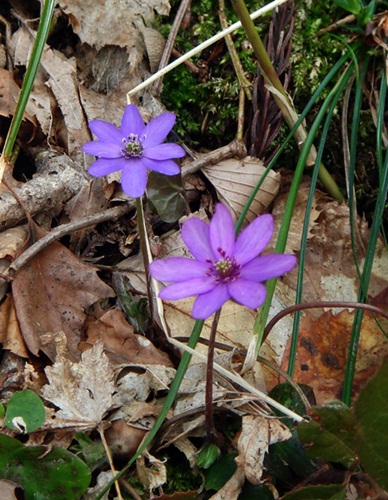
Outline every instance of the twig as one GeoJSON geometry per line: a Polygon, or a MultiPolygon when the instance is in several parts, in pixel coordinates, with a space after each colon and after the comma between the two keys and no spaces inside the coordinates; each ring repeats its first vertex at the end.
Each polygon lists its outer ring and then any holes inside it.
{"type": "MultiPolygon", "coordinates": [[[[239,57],[230,34],[225,35],[225,40],[235,71],[241,88],[243,88],[246,96],[248,100],[252,101],[252,93],[250,87],[252,87],[252,83],[246,77],[239,57]]],[[[219,17],[222,30],[226,30],[228,26],[227,21],[225,14],[225,5],[224,0],[219,0],[219,17]]]]}
{"type": "MultiPolygon", "coordinates": [[[[99,428],[99,433],[109,462],[113,477],[115,477],[117,473],[115,469],[111,453],[108,445],[105,438],[104,432],[101,424],[100,423],[99,428]]],[[[114,485],[118,496],[118,500],[123,500],[120,489],[119,481],[115,481],[114,485]]]]}
{"type": "MultiPolygon", "coordinates": [[[[127,101],[131,102],[131,97],[154,82],[185,61],[226,36],[242,26],[241,22],[236,22],[227,29],[219,33],[207,40],[184,55],[171,63],[131,90],[127,94],[127,101]]],[[[289,0],[275,0],[250,15],[251,19],[253,20],[270,11],[289,0]]]]}
{"type": "Polygon", "coordinates": [[[182,169],[182,176],[185,177],[189,175],[194,173],[202,168],[212,164],[216,164],[222,160],[234,157],[240,158],[244,158],[248,155],[244,144],[242,140],[236,139],[226,146],[220,148],[216,150],[206,154],[199,155],[199,157],[191,162],[187,161],[183,162],[182,169]]]}
{"type": "MultiPolygon", "coordinates": [[[[135,206],[131,203],[127,203],[122,205],[108,209],[105,211],[97,214],[89,215],[83,218],[73,222],[59,226],[43,237],[30,247],[17,258],[12,263],[2,276],[10,281],[14,275],[16,273],[29,261],[42,250],[50,244],[62,237],[73,232],[111,219],[114,220],[128,213],[135,206]]],[[[0,278],[0,285],[2,281],[0,278]]]]}
{"type": "Polygon", "coordinates": [[[206,375],[205,404],[205,423],[208,443],[217,443],[218,439],[216,430],[214,424],[213,401],[213,374],[214,354],[216,333],[221,312],[220,308],[215,314],[213,320],[209,339],[207,364],[206,375]]]}
{"type": "MultiPolygon", "coordinates": [[[[178,31],[190,1],[191,0],[182,0],[176,15],[172,26],[160,61],[158,71],[162,70],[167,64],[170,58],[173,48],[178,31]]],[[[163,80],[163,74],[153,85],[153,94],[158,96],[160,94],[163,80]]]]}
{"type": "Polygon", "coordinates": [[[387,319],[388,319],[388,313],[377,307],[367,304],[355,302],[329,301],[315,301],[317,302],[312,302],[296,304],[288,307],[276,314],[266,326],[263,337],[263,341],[266,339],[270,332],[277,322],[287,315],[297,311],[305,310],[306,309],[331,307],[336,308],[340,307],[342,308],[363,309],[380,315],[387,319]]]}

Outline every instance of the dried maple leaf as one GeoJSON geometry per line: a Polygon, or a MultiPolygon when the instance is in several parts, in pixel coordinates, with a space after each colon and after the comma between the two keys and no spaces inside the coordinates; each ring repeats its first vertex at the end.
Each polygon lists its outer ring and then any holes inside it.
{"type": "Polygon", "coordinates": [[[85,429],[93,429],[99,424],[108,410],[112,409],[114,405],[112,395],[115,390],[114,375],[113,368],[103,350],[103,344],[97,343],[93,348],[83,353],[79,363],[74,363],[64,356],[62,352],[58,352],[58,359],[53,366],[48,366],[45,370],[49,383],[42,388],[43,397],[59,408],[55,417],[66,421],[70,424],[85,429]]]}

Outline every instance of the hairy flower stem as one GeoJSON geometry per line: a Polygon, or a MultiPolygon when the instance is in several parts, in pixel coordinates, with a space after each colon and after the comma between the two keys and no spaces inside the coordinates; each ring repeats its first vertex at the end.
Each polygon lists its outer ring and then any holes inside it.
{"type": "Polygon", "coordinates": [[[275,325],[275,324],[286,316],[295,312],[308,309],[329,307],[336,308],[348,308],[366,310],[382,316],[388,320],[388,313],[377,307],[369,304],[354,302],[330,301],[317,301],[315,302],[311,302],[296,304],[288,307],[276,314],[266,326],[263,336],[263,343],[275,325]]]}
{"type": "Polygon", "coordinates": [[[138,229],[140,241],[142,255],[144,266],[146,282],[147,290],[148,300],[150,311],[150,317],[153,318],[154,317],[152,308],[153,308],[152,294],[151,292],[149,274],[149,266],[151,254],[148,240],[143,207],[142,198],[136,198],[135,200],[138,225],[138,229]]]}
{"type": "Polygon", "coordinates": [[[218,439],[217,433],[214,424],[213,401],[213,377],[214,373],[213,369],[214,357],[215,341],[218,323],[220,318],[221,308],[215,314],[213,320],[209,340],[206,377],[205,402],[205,423],[208,443],[217,443],[218,439]]]}
{"type": "MultiPolygon", "coordinates": [[[[280,80],[256,29],[243,0],[232,0],[233,6],[240,20],[254,51],[264,77],[283,116],[290,128],[294,126],[298,118],[298,116],[288,95],[284,89],[280,80]]],[[[319,178],[331,196],[340,202],[344,201],[343,195],[335,182],[321,162],[319,178]]],[[[306,139],[307,133],[302,123],[296,130],[294,136],[299,147],[303,146],[306,139]]],[[[306,160],[306,166],[312,166],[315,164],[316,152],[314,146],[312,145],[306,160]]]]}

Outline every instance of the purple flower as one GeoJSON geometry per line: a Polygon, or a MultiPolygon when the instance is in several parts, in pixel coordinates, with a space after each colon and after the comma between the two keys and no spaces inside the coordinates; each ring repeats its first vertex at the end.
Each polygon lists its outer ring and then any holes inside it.
{"type": "Polygon", "coordinates": [[[196,319],[206,319],[220,308],[229,298],[249,308],[255,309],[262,305],[266,296],[266,289],[262,282],[280,276],[293,269],[297,261],[295,255],[279,254],[258,255],[265,249],[272,236],[274,225],[272,216],[268,214],[258,217],[242,231],[236,239],[232,216],[224,205],[218,203],[215,213],[209,225],[197,218],[188,219],[182,226],[181,234],[184,241],[194,258],[172,257],[165,260],[156,260],[150,264],[150,274],[159,281],[174,283],[167,286],[160,292],[159,297],[168,300],[182,299],[194,295],[198,295],[193,307],[192,316],[196,319]]]}
{"type": "Polygon", "coordinates": [[[179,167],[172,158],[182,158],[185,154],[184,149],[177,144],[169,143],[162,143],[174,125],[176,117],[173,113],[164,113],[154,118],[146,125],[145,125],[136,105],[127,105],[122,118],[120,128],[101,120],[93,120],[90,124],[90,128],[99,140],[86,143],[82,149],[87,153],[100,158],[89,167],[89,174],[98,177],[122,170],[121,181],[124,192],[134,198],[142,196],[145,192],[147,181],[147,170],[153,170],[166,175],[174,175],[180,172],[179,167]]]}

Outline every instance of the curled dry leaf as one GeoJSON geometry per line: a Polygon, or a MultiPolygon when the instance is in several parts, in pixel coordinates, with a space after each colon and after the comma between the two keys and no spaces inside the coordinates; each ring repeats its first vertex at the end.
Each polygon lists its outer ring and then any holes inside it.
{"type": "Polygon", "coordinates": [[[83,353],[80,362],[74,363],[64,356],[63,352],[59,349],[57,360],[53,366],[46,367],[45,372],[49,383],[42,388],[43,397],[59,408],[55,416],[75,427],[81,427],[85,429],[93,429],[101,422],[106,412],[114,406],[112,394],[115,390],[114,375],[113,367],[105,354],[101,343],[97,343],[93,348],[83,353]]]}
{"type": "Polygon", "coordinates": [[[163,462],[151,455],[149,452],[145,451],[143,455],[139,457],[136,463],[137,472],[141,483],[147,487],[150,493],[156,488],[161,486],[166,483],[167,479],[167,469],[163,462]]]}
{"type": "MultiPolygon", "coordinates": [[[[223,160],[216,164],[205,168],[202,171],[214,186],[218,194],[219,198],[228,208],[236,221],[239,216],[243,208],[254,188],[265,171],[262,161],[257,158],[248,157],[240,160],[234,158],[223,160]]],[[[259,191],[249,210],[246,218],[250,222],[263,212],[271,203],[279,190],[280,180],[280,174],[274,171],[270,171],[259,191]]]]}
{"type": "Polygon", "coordinates": [[[16,316],[12,295],[8,294],[5,300],[0,305],[0,344],[2,344],[2,348],[8,350],[21,357],[28,358],[29,356],[25,343],[22,336],[16,316]]]}
{"type": "Polygon", "coordinates": [[[211,498],[212,500],[231,499],[238,499],[246,478],[252,484],[257,485],[261,484],[261,479],[263,471],[263,465],[265,453],[267,453],[269,445],[278,442],[290,439],[292,435],[289,429],[281,422],[277,419],[247,415],[242,418],[242,431],[238,441],[238,448],[239,456],[235,459],[238,467],[235,472],[228,482],[211,498]]]}
{"type": "Polygon", "coordinates": [[[87,331],[87,342],[81,342],[80,347],[81,351],[97,342],[102,342],[109,358],[113,363],[144,365],[162,365],[168,367],[172,367],[172,363],[166,354],[159,350],[147,339],[144,336],[133,333],[133,327],[126,321],[124,313],[116,309],[111,309],[103,314],[99,319],[89,323],[87,331]]]}

